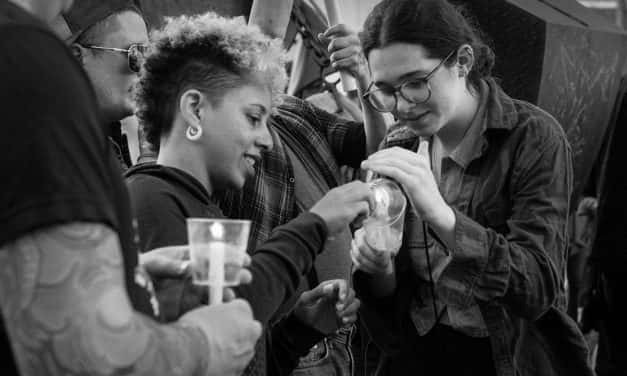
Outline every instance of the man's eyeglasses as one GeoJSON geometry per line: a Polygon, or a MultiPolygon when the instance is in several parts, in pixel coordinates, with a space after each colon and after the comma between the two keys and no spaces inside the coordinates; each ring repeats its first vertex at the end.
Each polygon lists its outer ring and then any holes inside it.
{"type": "Polygon", "coordinates": [[[374,109],[380,112],[391,112],[396,109],[398,100],[397,91],[407,101],[414,104],[420,104],[428,101],[431,96],[431,89],[429,81],[444,63],[450,59],[455,54],[456,50],[453,50],[429,73],[425,76],[417,78],[411,78],[396,86],[382,84],[376,87],[374,82],[371,83],[363,97],[374,109]]]}
{"type": "Polygon", "coordinates": [[[127,54],[128,63],[128,67],[132,72],[139,73],[142,64],[144,60],[144,57],[148,49],[147,45],[139,44],[132,44],[128,49],[124,49],[89,45],[83,46],[83,47],[91,49],[123,53],[127,54]]]}

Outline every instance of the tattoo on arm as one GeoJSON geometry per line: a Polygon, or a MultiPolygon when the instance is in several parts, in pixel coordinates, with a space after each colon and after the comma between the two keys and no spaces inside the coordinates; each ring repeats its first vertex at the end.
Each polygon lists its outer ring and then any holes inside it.
{"type": "Polygon", "coordinates": [[[190,375],[205,371],[207,367],[203,349],[207,349],[206,338],[199,330],[179,325],[160,325],[132,309],[126,290],[122,272],[123,264],[117,235],[105,225],[74,223],[35,232],[0,248],[0,304],[16,361],[23,375],[76,375],[80,374],[115,375],[119,374],[156,375],[190,375]]]}

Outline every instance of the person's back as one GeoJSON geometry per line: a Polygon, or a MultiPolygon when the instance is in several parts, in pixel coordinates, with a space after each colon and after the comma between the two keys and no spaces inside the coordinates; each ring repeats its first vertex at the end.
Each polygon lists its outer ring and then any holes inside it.
{"type": "MultiPolygon", "coordinates": [[[[45,30],[45,26],[18,7],[8,3],[0,3],[0,30],[12,29],[26,25],[36,30],[45,30]]],[[[0,312],[0,351],[1,357],[0,368],[12,375],[17,374],[17,368],[13,359],[11,347],[9,342],[5,325],[5,320],[0,312]]],[[[4,82],[4,77],[9,73],[4,70],[0,70],[0,82],[4,82]]],[[[5,66],[4,58],[0,63],[0,66],[5,66]]],[[[6,188],[3,185],[3,192],[6,192],[6,188]]],[[[3,89],[2,93],[8,94],[3,89]]],[[[6,136],[1,139],[6,140],[6,136]]],[[[0,217],[0,222],[4,219],[0,217]]],[[[3,94],[3,103],[5,99],[3,94]]]]}
{"type": "Polygon", "coordinates": [[[252,345],[260,333],[260,325],[251,319],[250,307],[242,301],[216,306],[213,320],[207,308],[196,310],[175,325],[159,326],[149,317],[155,314],[148,291],[140,286],[150,280],[137,270],[137,257],[126,190],[110,152],[104,132],[97,120],[94,94],[84,73],[63,44],[41,22],[27,13],[26,8],[43,20],[50,21],[73,2],[56,0],[20,0],[22,7],[6,2],[0,2],[0,46],[11,53],[0,56],[0,101],[4,118],[0,145],[3,192],[0,202],[0,300],[2,316],[18,367],[23,374],[114,374],[127,373],[172,374],[175,370],[184,374],[200,373],[229,374],[240,370],[252,355],[252,345]],[[230,336],[223,328],[208,329],[217,317],[233,321],[227,326],[243,333],[237,346],[219,341],[230,336]]]}

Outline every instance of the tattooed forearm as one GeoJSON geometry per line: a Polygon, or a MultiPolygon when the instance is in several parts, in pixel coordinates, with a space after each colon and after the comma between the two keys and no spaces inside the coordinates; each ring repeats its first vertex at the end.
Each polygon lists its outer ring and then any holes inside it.
{"type": "Polygon", "coordinates": [[[0,248],[0,304],[16,359],[22,375],[73,375],[78,374],[109,375],[125,374],[150,375],[189,375],[203,373],[207,367],[203,350],[207,348],[206,339],[199,330],[178,325],[161,325],[133,311],[126,292],[122,273],[123,267],[117,235],[105,226],[92,224],[72,224],[52,228],[26,236],[13,243],[0,248]]]}

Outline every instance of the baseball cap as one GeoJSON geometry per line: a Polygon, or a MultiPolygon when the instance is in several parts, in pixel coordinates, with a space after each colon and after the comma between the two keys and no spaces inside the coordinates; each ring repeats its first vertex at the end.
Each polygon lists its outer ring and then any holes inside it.
{"type": "Polygon", "coordinates": [[[112,15],[127,10],[132,10],[142,15],[141,8],[138,0],[75,0],[74,4],[68,12],[58,17],[52,22],[51,27],[59,37],[69,44],[73,43],[84,32],[92,26],[112,15]]]}

